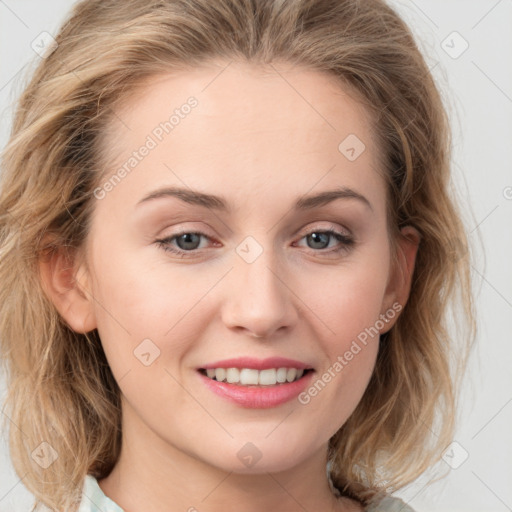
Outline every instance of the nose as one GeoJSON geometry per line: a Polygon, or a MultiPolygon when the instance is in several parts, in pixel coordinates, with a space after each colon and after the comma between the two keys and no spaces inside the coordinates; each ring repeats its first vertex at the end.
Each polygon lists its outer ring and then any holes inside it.
{"type": "Polygon", "coordinates": [[[258,338],[269,338],[278,331],[287,331],[297,322],[298,312],[292,279],[284,273],[282,265],[278,265],[270,250],[266,250],[254,261],[249,263],[240,258],[236,261],[234,270],[230,272],[225,284],[225,298],[222,311],[222,321],[230,329],[258,338]]]}

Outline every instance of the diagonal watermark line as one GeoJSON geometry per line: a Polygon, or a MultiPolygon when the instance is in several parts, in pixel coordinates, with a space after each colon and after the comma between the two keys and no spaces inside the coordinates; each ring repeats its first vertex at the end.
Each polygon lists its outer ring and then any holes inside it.
{"type": "Polygon", "coordinates": [[[1,498],[0,496],[0,503],[19,485],[28,473],[25,473],[25,475],[19,479],[18,480],[1,498]]]}
{"type": "Polygon", "coordinates": [[[488,75],[473,61],[470,62],[489,80],[512,104],[512,98],[504,91],[498,85],[492,78],[488,75]]]}
{"type": "Polygon", "coordinates": [[[131,333],[112,315],[108,309],[103,306],[94,296],[94,295],[84,288],[83,287],[79,288],[83,291],[97,304],[118,324],[130,337],[131,333]]]}
{"type": "Polygon", "coordinates": [[[172,329],[193,309],[197,306],[204,297],[228,274],[234,267],[231,267],[210,289],[206,291],[200,299],[183,315],[178,320],[165,334],[166,337],[172,329]]]}
{"type": "Polygon", "coordinates": [[[502,1],[503,0],[498,0],[496,4],[483,15],[471,28],[472,31],[477,26],[494,10],[502,1]]]}
{"type": "MultiPolygon", "coordinates": [[[[389,110],[389,106],[393,103],[394,103],[397,98],[399,98],[400,94],[401,93],[398,93],[389,99],[384,101],[384,103],[383,107],[378,110],[378,115],[381,115],[385,110],[389,110]]],[[[439,61],[438,61],[430,68],[425,72],[424,77],[428,78],[431,72],[439,63],[439,61]]]]}
{"type": "Polygon", "coordinates": [[[174,377],[165,367],[164,369],[173,380],[192,398],[221,428],[232,438],[234,438],[234,437],[203,405],[174,377]]]}
{"type": "Polygon", "coordinates": [[[233,472],[234,471],[230,471],[212,490],[200,501],[203,502],[219,487],[233,472]]]}
{"type": "MultiPolygon", "coordinates": [[[[180,177],[164,162],[164,166],[171,172],[175,175],[177,179],[181,181],[185,187],[192,191],[192,189],[188,184],[184,182],[182,178],[180,177]]],[[[228,229],[231,234],[233,232],[232,231],[230,227],[224,222],[220,216],[218,216],[212,208],[208,207],[208,208],[213,215],[228,229]]]]}
{"type": "Polygon", "coordinates": [[[85,496],[93,505],[99,512],[109,512],[109,511],[102,508],[89,496],[84,492],[82,490],[82,496],[85,496]]]}
{"type": "Polygon", "coordinates": [[[119,384],[127,375],[128,374],[130,373],[131,369],[132,368],[128,369],[117,381],[118,386],[119,384]]]}
{"type": "Polygon", "coordinates": [[[271,268],[267,266],[267,267],[281,283],[285,285],[288,290],[298,299],[301,301],[303,305],[311,311],[330,332],[335,335],[337,333],[331,329],[310,307],[292,290],[291,289],[271,268]]]}
{"type": "Polygon", "coordinates": [[[272,478],[291,498],[297,503],[297,505],[301,507],[301,509],[307,512],[309,512],[295,497],[270,473],[268,472],[265,473],[272,478]]]}
{"type": "Polygon", "coordinates": [[[434,64],[430,67],[429,68],[429,72],[431,72],[439,65],[440,61],[436,61],[435,64],[434,64]]]}
{"type": "MultiPolygon", "coordinates": [[[[435,437],[439,438],[439,435],[434,432],[423,420],[422,417],[419,417],[418,419],[426,429],[430,431],[435,437]]],[[[403,405],[409,409],[411,413],[413,412],[409,404],[405,403],[400,397],[397,397],[398,399],[401,403],[403,405]]]]}
{"type": "Polygon", "coordinates": [[[298,94],[316,113],[335,131],[336,131],[335,127],[309,102],[280,72],[272,65],[274,64],[270,64],[270,65],[279,76],[298,94]]]}
{"type": "Polygon", "coordinates": [[[477,273],[478,273],[483,280],[503,299],[510,307],[512,307],[512,303],[504,296],[503,297],[502,293],[498,290],[486,279],[484,275],[479,272],[476,268],[471,265],[472,269],[477,273]]]}
{"type": "MultiPolygon", "coordinates": [[[[119,387],[120,382],[131,372],[131,368],[129,368],[119,379],[115,379],[118,386],[119,387]]],[[[73,427],[73,425],[71,425],[66,431],[65,435],[63,437],[67,436],[67,435],[73,427]]]]}
{"type": "Polygon", "coordinates": [[[472,233],[486,220],[500,205],[499,204],[493,208],[475,227],[470,231],[470,235],[472,233]]]}
{"type": "Polygon", "coordinates": [[[85,226],[79,223],[77,219],[75,219],[75,218],[71,212],[68,207],[68,201],[66,201],[63,195],[63,191],[61,191],[61,196],[63,200],[64,208],[65,208],[67,213],[76,225],[82,228],[85,228],[85,226]]]}
{"type": "Polygon", "coordinates": [[[212,80],[200,91],[203,92],[220,76],[229,66],[230,66],[233,61],[230,61],[212,80]]]}
{"type": "Polygon", "coordinates": [[[12,10],[3,0],[0,0],[0,4],[4,5],[27,29],[31,28],[12,10]]]}
{"type": "Polygon", "coordinates": [[[201,502],[205,501],[214,491],[220,487],[220,485],[224,483],[233,473],[233,471],[231,471],[212,489],[201,501],[201,502]]]}
{"type": "Polygon", "coordinates": [[[16,427],[25,437],[29,437],[6,413],[5,413],[2,408],[0,411],[3,416],[8,419],[10,423],[16,427]]]}
{"type": "Polygon", "coordinates": [[[434,21],[431,17],[427,15],[425,11],[420,8],[413,0],[410,0],[410,4],[411,3],[415,6],[417,10],[421,12],[424,16],[426,18],[438,29],[439,29],[439,25],[436,23],[434,21]]]}
{"type": "Polygon", "coordinates": [[[107,107],[107,109],[111,112],[113,116],[117,118],[117,119],[127,130],[132,131],[131,129],[126,123],[111,107],[107,107]]]}
{"type": "Polygon", "coordinates": [[[431,482],[427,482],[426,484],[422,486],[420,490],[410,498],[407,499],[400,507],[396,512],[400,512],[406,508],[407,507],[411,508],[410,507],[410,505],[414,499],[418,497],[419,495],[425,491],[430,483],[431,482]]]}
{"type": "Polygon", "coordinates": [[[473,470],[471,471],[478,480],[495,496],[509,511],[512,511],[512,508],[509,507],[494,491],[494,490],[489,487],[473,470]]]}
{"type": "Polygon", "coordinates": [[[473,436],[471,439],[473,440],[474,439],[494,420],[509,403],[512,402],[512,398],[511,398],[482,426],[473,436]]]}
{"type": "Polygon", "coordinates": [[[283,422],[297,409],[294,409],[288,413],[270,432],[264,437],[267,438],[283,423],[283,422]]]}
{"type": "Polygon", "coordinates": [[[0,92],[12,82],[17,76],[18,75],[25,69],[26,65],[24,65],[15,73],[14,74],[5,84],[0,87],[0,92]]]}
{"type": "MultiPolygon", "coordinates": [[[[336,166],[336,164],[334,164],[326,173],[317,180],[317,182],[312,185],[309,190],[308,190],[301,196],[301,200],[303,198],[316,187],[316,185],[324,179],[336,166]]],[[[292,212],[292,208],[291,208],[286,212],[271,226],[267,232],[267,233],[271,231],[291,210],[292,212]]]]}
{"type": "MultiPolygon", "coordinates": [[[[120,123],[128,130],[131,131],[131,129],[120,117],[111,107],[107,107],[107,110],[112,113],[113,116],[117,118],[120,123]]],[[[71,72],[85,87],[89,88],[84,80],[79,76],[75,70],[71,70],[71,72]]],[[[59,59],[60,64],[64,67],[65,67],[64,63],[60,60],[59,59]]]]}

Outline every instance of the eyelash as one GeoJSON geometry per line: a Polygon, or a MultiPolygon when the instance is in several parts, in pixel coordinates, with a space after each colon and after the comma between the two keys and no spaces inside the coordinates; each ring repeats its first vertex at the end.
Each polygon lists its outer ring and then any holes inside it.
{"type": "MultiPolygon", "coordinates": [[[[341,243],[337,248],[327,250],[323,249],[316,250],[310,248],[311,251],[323,254],[335,254],[347,251],[354,245],[355,240],[350,236],[333,229],[314,229],[302,236],[300,240],[314,233],[317,234],[325,234],[335,238],[341,243]]],[[[192,234],[205,237],[209,239],[209,236],[201,232],[186,230],[184,230],[163,239],[159,239],[155,241],[162,249],[182,257],[192,256],[197,253],[198,249],[189,250],[189,251],[182,250],[171,245],[171,242],[176,239],[185,234],[192,234]]]]}

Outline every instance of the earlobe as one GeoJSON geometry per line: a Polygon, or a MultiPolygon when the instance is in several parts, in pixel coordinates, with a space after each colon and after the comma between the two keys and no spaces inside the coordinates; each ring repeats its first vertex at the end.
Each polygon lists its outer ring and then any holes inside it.
{"type": "MultiPolygon", "coordinates": [[[[409,296],[418,248],[421,240],[421,236],[417,229],[411,226],[405,226],[400,231],[401,235],[397,241],[396,261],[394,262],[393,267],[388,284],[386,295],[383,305],[384,312],[390,308],[400,311],[404,308],[409,296]]],[[[399,315],[394,315],[393,319],[390,323],[386,324],[386,329],[381,332],[382,335],[393,326],[399,315]]]]}
{"type": "Polygon", "coordinates": [[[96,328],[96,322],[91,295],[87,288],[87,276],[85,268],[76,268],[75,253],[71,253],[65,248],[60,248],[40,258],[39,263],[40,276],[43,288],[46,294],[70,328],[76,332],[83,333],[88,332],[96,328]]]}

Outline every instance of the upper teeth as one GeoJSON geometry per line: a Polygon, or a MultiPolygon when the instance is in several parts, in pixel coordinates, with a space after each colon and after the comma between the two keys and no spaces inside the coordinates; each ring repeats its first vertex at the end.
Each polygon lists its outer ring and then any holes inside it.
{"type": "Polygon", "coordinates": [[[276,368],[260,370],[245,368],[226,368],[206,369],[207,377],[214,378],[219,382],[226,381],[229,383],[238,383],[242,385],[274,385],[277,383],[291,382],[300,378],[304,374],[304,369],[288,368],[276,368]]]}

